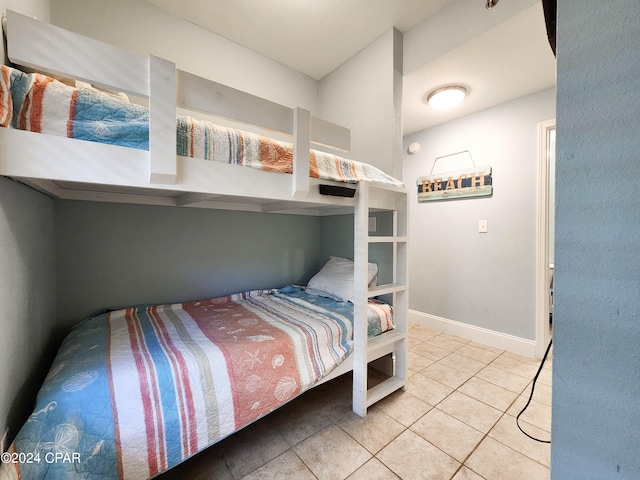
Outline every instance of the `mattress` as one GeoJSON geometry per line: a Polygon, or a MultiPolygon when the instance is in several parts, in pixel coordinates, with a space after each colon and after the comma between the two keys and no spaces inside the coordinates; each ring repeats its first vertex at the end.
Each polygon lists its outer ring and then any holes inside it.
{"type": "MultiPolygon", "coordinates": [[[[188,303],[121,309],[89,318],[73,328],[63,342],[39,393],[34,411],[18,434],[0,466],[0,479],[146,479],[161,473],[273,410],[311,387],[328,374],[348,356],[353,346],[353,304],[312,295],[295,286],[277,290],[262,290],[188,303]]],[[[369,335],[375,335],[393,327],[391,306],[372,300],[369,316],[369,335]]]]}
{"type": "MultiPolygon", "coordinates": [[[[149,150],[149,114],[145,107],[128,101],[125,95],[104,92],[85,84],[68,84],[45,75],[34,73],[29,74],[2,64],[0,79],[0,126],[140,149],[149,150]]],[[[177,155],[221,162],[281,173],[293,173],[293,144],[279,141],[244,131],[220,126],[187,116],[178,116],[176,122],[177,155]]],[[[310,150],[310,177],[349,183],[368,181],[391,185],[402,186],[402,182],[388,175],[372,165],[316,150],[310,150]]]]}

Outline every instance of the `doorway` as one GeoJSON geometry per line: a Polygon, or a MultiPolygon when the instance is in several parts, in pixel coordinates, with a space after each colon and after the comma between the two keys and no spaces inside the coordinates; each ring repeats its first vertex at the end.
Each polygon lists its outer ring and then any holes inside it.
{"type": "Polygon", "coordinates": [[[551,335],[553,307],[554,246],[555,230],[555,153],[556,123],[554,119],[538,123],[538,159],[536,249],[536,358],[542,358],[551,335]]]}

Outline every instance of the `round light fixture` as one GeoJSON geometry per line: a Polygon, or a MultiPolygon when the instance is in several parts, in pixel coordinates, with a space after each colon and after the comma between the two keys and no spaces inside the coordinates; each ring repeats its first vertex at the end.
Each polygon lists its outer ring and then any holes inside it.
{"type": "Polygon", "coordinates": [[[427,94],[426,100],[429,105],[437,109],[449,109],[459,104],[466,96],[468,91],[467,88],[461,85],[447,85],[436,89],[427,94]]]}

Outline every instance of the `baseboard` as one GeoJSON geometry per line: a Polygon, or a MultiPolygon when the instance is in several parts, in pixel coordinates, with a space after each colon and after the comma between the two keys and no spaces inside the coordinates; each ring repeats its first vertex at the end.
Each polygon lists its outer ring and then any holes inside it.
{"type": "Polygon", "coordinates": [[[532,358],[535,358],[536,352],[536,341],[525,339],[452,320],[413,310],[408,310],[408,320],[415,323],[444,332],[452,334],[480,343],[488,345],[532,358]]]}

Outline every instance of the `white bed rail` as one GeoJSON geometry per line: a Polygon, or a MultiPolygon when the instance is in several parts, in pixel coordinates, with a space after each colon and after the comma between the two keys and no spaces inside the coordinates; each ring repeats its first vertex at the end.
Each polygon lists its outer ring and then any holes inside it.
{"type": "Polygon", "coordinates": [[[291,199],[303,199],[309,191],[309,149],[311,144],[348,152],[350,148],[350,133],[348,129],[311,116],[309,112],[300,108],[293,109],[192,74],[176,69],[174,63],[154,56],[144,57],[11,11],[7,11],[6,33],[8,58],[16,64],[55,75],[77,79],[101,87],[149,99],[150,130],[149,137],[149,184],[174,184],[180,181],[179,161],[176,155],[175,119],[177,107],[225,118],[292,136],[294,147],[294,171],[291,182],[291,199]]]}

